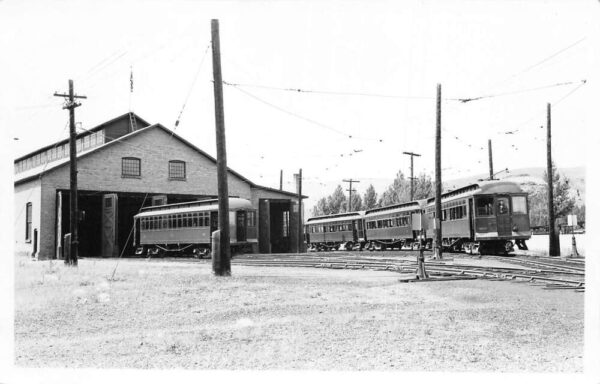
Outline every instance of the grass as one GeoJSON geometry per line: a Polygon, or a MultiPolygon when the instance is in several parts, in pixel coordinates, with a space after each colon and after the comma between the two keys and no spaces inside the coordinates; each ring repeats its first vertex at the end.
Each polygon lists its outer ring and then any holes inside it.
{"type": "Polygon", "coordinates": [[[113,280],[111,278],[117,260],[82,259],[78,268],[68,268],[59,263],[19,261],[16,266],[15,309],[16,365],[32,367],[167,368],[212,369],[429,370],[534,372],[581,372],[583,368],[583,295],[563,290],[548,291],[522,283],[474,280],[406,284],[398,282],[399,274],[387,272],[293,268],[268,268],[233,266],[233,277],[220,278],[212,276],[209,261],[121,260],[113,280]]]}

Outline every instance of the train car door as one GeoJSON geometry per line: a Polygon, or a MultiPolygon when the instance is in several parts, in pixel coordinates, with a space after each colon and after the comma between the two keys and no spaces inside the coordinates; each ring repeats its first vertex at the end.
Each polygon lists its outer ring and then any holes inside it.
{"type": "Polygon", "coordinates": [[[352,220],[352,233],[353,241],[354,243],[358,242],[358,233],[357,224],[357,220],[352,220]]]}
{"type": "Polygon", "coordinates": [[[244,211],[237,211],[236,214],[236,234],[237,242],[244,242],[247,240],[246,231],[246,212],[244,211]]]}
{"type": "Polygon", "coordinates": [[[118,219],[118,205],[117,207],[118,200],[116,194],[105,194],[102,199],[102,235],[101,244],[102,256],[107,257],[113,257],[118,256],[117,229],[118,219]]]}
{"type": "Polygon", "coordinates": [[[509,204],[509,196],[498,196],[495,198],[495,202],[497,225],[497,229],[499,237],[512,235],[512,229],[510,213],[509,204]]]}
{"type": "Polygon", "coordinates": [[[469,226],[470,239],[473,240],[475,235],[475,218],[474,211],[473,198],[469,198],[468,201],[468,221],[470,225],[469,226]]]}

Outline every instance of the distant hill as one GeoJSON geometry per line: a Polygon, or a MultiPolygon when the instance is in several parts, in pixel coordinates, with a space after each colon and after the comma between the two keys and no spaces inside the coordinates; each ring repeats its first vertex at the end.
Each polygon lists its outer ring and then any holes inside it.
{"type": "MultiPolygon", "coordinates": [[[[508,173],[503,173],[497,176],[502,180],[512,181],[524,185],[539,184],[537,185],[545,184],[543,176],[546,168],[539,167],[531,168],[524,168],[512,170],[508,173]]],[[[571,168],[559,168],[558,171],[562,178],[566,177],[569,181],[574,196],[578,197],[578,204],[585,201],[585,167],[573,167],[571,168]]],[[[453,179],[443,183],[445,190],[459,188],[463,186],[475,183],[480,179],[488,178],[490,174],[481,174],[479,175],[457,179],[453,179]]]]}

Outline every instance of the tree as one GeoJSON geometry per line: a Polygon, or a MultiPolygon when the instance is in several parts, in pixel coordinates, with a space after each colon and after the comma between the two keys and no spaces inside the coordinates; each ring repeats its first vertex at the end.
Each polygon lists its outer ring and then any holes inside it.
{"type": "MultiPolygon", "coordinates": [[[[532,183],[522,186],[529,194],[528,198],[529,204],[530,220],[531,226],[548,226],[548,193],[547,184],[548,176],[546,171],[543,176],[545,184],[541,185],[532,183]]],[[[557,169],[554,163],[552,164],[553,174],[553,188],[554,208],[555,218],[564,217],[573,212],[575,205],[575,198],[571,196],[569,182],[568,178],[562,178],[557,169]]]]}
{"type": "Polygon", "coordinates": [[[317,203],[313,208],[313,216],[319,216],[328,215],[330,211],[329,212],[329,208],[327,204],[327,199],[324,197],[317,201],[317,203]]]}
{"type": "MultiPolygon", "coordinates": [[[[363,209],[363,202],[361,196],[357,193],[353,193],[352,196],[352,203],[351,205],[353,213],[355,211],[359,211],[363,209]]],[[[344,211],[348,211],[347,203],[344,207],[344,211]]]]}
{"type": "Polygon", "coordinates": [[[433,195],[433,184],[431,176],[424,174],[426,173],[421,173],[415,181],[414,199],[417,200],[429,198],[433,195]]]}
{"type": "Polygon", "coordinates": [[[579,227],[585,227],[585,204],[583,204],[580,206],[575,205],[572,214],[575,214],[577,217],[577,222],[579,227]]]}
{"type": "Polygon", "coordinates": [[[345,211],[345,207],[346,197],[341,186],[342,185],[338,185],[334,191],[327,199],[327,205],[329,209],[329,214],[336,214],[345,211]]]}
{"type": "Polygon", "coordinates": [[[410,199],[410,184],[405,177],[402,171],[398,171],[396,177],[391,185],[384,191],[379,200],[379,206],[386,206],[404,202],[408,202],[410,199]]]}
{"type": "MultiPolygon", "coordinates": [[[[571,196],[569,182],[568,178],[564,177],[562,179],[553,161],[552,164],[552,170],[553,178],[552,182],[553,188],[554,207],[555,217],[564,217],[572,212],[575,205],[575,198],[571,196]]],[[[548,182],[548,177],[547,172],[544,172],[544,181],[548,182]]]]}
{"type": "Polygon", "coordinates": [[[377,198],[377,194],[373,185],[371,183],[368,188],[366,190],[364,194],[363,203],[364,201],[364,209],[366,210],[378,207],[377,198]]]}

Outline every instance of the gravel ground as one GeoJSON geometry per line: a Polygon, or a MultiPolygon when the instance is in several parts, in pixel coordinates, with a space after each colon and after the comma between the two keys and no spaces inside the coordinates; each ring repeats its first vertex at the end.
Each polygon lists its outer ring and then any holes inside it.
{"type": "Polygon", "coordinates": [[[469,280],[423,283],[398,283],[398,273],[369,271],[234,266],[232,278],[219,278],[212,276],[209,262],[121,260],[113,281],[108,280],[118,260],[81,259],[79,268],[69,269],[58,263],[20,261],[16,266],[15,308],[16,366],[29,367],[169,368],[218,369],[418,370],[437,371],[580,372],[583,368],[583,295],[567,290],[546,290],[528,284],[503,281],[469,280]]]}

